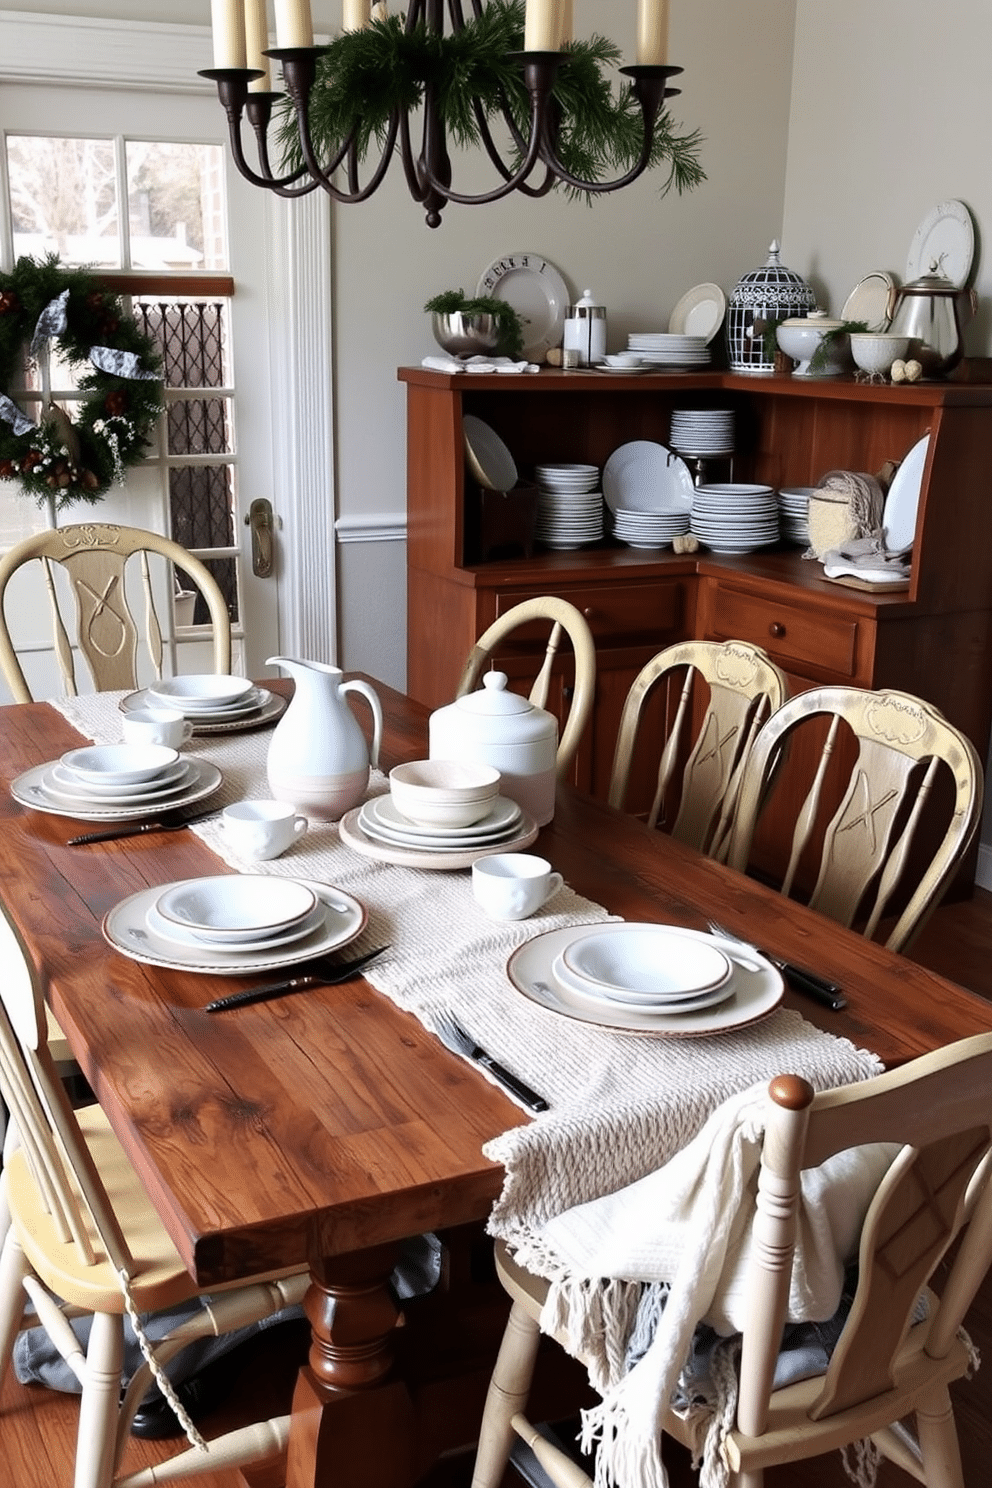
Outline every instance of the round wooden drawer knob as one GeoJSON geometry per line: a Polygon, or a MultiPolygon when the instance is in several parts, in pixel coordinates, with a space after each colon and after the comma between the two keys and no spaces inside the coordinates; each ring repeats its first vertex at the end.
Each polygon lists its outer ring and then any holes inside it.
{"type": "Polygon", "coordinates": [[[595,611],[593,607],[587,605],[582,611],[583,617],[590,621],[595,615],[595,611]]]}
{"type": "Polygon", "coordinates": [[[769,624],[769,632],[772,637],[779,638],[784,637],[786,633],[786,627],[782,622],[774,621],[769,624]]]}

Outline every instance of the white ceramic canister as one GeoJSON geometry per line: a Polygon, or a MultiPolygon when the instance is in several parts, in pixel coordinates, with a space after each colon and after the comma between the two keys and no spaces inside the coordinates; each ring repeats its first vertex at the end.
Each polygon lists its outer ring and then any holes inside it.
{"type": "Polygon", "coordinates": [[[556,717],[507,689],[507,674],[494,670],[483,677],[483,687],[432,713],[429,723],[429,756],[434,759],[450,759],[488,764],[502,772],[501,794],[517,802],[540,826],[548,823],[554,815],[558,731],[556,717]]]}
{"type": "Polygon", "coordinates": [[[575,353],[578,366],[592,366],[602,361],[606,353],[607,326],[605,306],[595,303],[590,289],[585,289],[580,300],[568,308],[563,333],[563,354],[575,353]]]}

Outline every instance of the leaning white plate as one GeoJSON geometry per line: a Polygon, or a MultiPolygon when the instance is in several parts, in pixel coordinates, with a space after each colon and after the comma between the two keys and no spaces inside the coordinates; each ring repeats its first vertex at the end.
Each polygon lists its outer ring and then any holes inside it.
{"type": "MultiPolygon", "coordinates": [[[[252,730],[270,724],[282,714],[288,705],[286,697],[259,688],[259,705],[234,716],[228,709],[222,714],[206,718],[190,719],[194,735],[209,735],[252,730]]],[[[120,700],[119,707],[122,712],[127,713],[154,705],[150,702],[149,689],[145,688],[129,694],[120,700]]]]}
{"type": "Polygon", "coordinates": [[[849,295],[842,309],[841,319],[846,322],[864,322],[870,332],[882,332],[888,328],[895,287],[893,277],[887,271],[873,271],[860,280],[849,295]]]}
{"type": "Polygon", "coordinates": [[[512,454],[500,437],[488,424],[473,415],[467,414],[463,416],[463,435],[467,459],[475,477],[482,485],[495,490],[504,492],[512,490],[517,483],[518,473],[512,454]]]}
{"type": "Polygon", "coordinates": [[[724,292],[717,284],[705,283],[694,287],[684,294],[673,309],[669,321],[669,332],[703,337],[708,344],[712,341],[722,325],[726,310],[726,297],[724,292]]]}
{"type": "Polygon", "coordinates": [[[777,1008],[785,991],[782,977],[769,961],[749,951],[747,965],[735,959],[735,943],[720,937],[707,937],[730,957],[733,963],[733,995],[717,1007],[670,1015],[621,1010],[615,1005],[585,997],[564,987],[552,972],[555,959],[571,941],[588,933],[588,926],[572,926],[543,933],[530,939],[512,953],[506,969],[513,985],[533,1002],[551,1011],[581,1021],[618,1030],[667,1037],[711,1036],[733,1031],[766,1018],[777,1008]]]}
{"type": "Polygon", "coordinates": [[[610,455],[603,470],[603,495],[608,506],[614,512],[619,508],[636,511],[673,512],[691,509],[695,494],[692,478],[685,463],[665,446],[654,442],[641,440],[622,445],[610,455]]]}
{"type": "Polygon", "coordinates": [[[520,851],[531,845],[537,838],[539,827],[527,813],[522,814],[519,831],[508,839],[498,843],[459,849],[427,849],[388,844],[374,839],[365,832],[360,821],[361,806],[347,812],[338,825],[341,841],[366,857],[390,863],[434,870],[455,870],[469,867],[479,858],[498,852],[520,851]]]}
{"type": "Polygon", "coordinates": [[[492,262],[480,277],[476,292],[479,297],[492,297],[503,300],[515,309],[523,322],[523,355],[528,361],[542,362],[548,350],[561,345],[569,298],[567,286],[559,270],[540,254],[527,251],[517,251],[503,255],[492,262]]]}
{"type": "Polygon", "coordinates": [[[183,790],[144,804],[132,803],[126,806],[110,807],[102,804],[82,805],[61,804],[55,801],[46,785],[46,777],[50,774],[52,763],[36,766],[17,777],[10,784],[11,795],[21,804],[31,809],[77,820],[99,822],[120,822],[145,819],[195,803],[215,792],[223,781],[222,771],[210,762],[193,757],[188,761],[193,770],[189,783],[183,790]]]}
{"type": "Polygon", "coordinates": [[[924,435],[910,450],[899,466],[889,488],[883,508],[882,522],[887,550],[900,551],[911,546],[915,537],[917,514],[923,475],[929,444],[929,435],[924,435]]]}
{"type": "Polygon", "coordinates": [[[183,947],[160,936],[147,923],[148,910],[166,886],[157,886],[140,891],[121,902],[104,917],[101,929],[109,944],[132,960],[169,969],[199,972],[208,975],[227,975],[275,970],[321,956],[347,945],[360,934],[366,923],[367,911],[361,903],[342,890],[316,881],[304,880],[327,906],[323,923],[310,934],[279,950],[258,949],[235,956],[207,945],[183,947]]]}

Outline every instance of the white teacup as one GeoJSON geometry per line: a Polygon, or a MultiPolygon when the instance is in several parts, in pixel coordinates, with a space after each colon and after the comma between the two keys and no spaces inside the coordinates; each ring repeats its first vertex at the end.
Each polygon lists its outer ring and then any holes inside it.
{"type": "Polygon", "coordinates": [[[531,854],[508,853],[488,856],[476,860],[472,867],[472,884],[474,897],[484,911],[493,918],[511,920],[525,919],[534,913],[562,888],[564,880],[561,874],[553,870],[547,860],[531,854]]]}
{"type": "Polygon", "coordinates": [[[192,737],[193,727],[179,710],[148,707],[134,710],[124,715],[122,724],[123,740],[130,744],[152,744],[178,748],[192,737]]]}
{"type": "Polygon", "coordinates": [[[240,856],[261,861],[278,857],[306,832],[308,827],[307,818],[298,814],[291,803],[274,800],[250,800],[236,803],[224,810],[222,816],[224,832],[231,845],[240,856]]]}

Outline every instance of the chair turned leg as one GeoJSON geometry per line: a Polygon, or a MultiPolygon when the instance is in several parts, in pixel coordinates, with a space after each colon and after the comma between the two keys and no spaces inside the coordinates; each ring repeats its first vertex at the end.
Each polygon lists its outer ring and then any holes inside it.
{"type": "Polygon", "coordinates": [[[22,1283],[30,1269],[13,1229],[8,1225],[0,1252],[0,1385],[4,1382],[25,1307],[26,1299],[22,1283]]]}
{"type": "Polygon", "coordinates": [[[927,1488],[964,1488],[964,1482],[959,1443],[950,1396],[945,1387],[917,1405],[916,1414],[917,1431],[922,1460],[923,1479],[927,1488]]]}
{"type": "Polygon", "coordinates": [[[81,1400],[76,1445],[74,1488],[110,1488],[114,1470],[116,1426],[123,1362],[123,1321],[120,1315],[94,1313],[87,1352],[86,1375],[81,1400]]]}
{"type": "Polygon", "coordinates": [[[534,1370],[540,1335],[538,1324],[528,1314],[520,1303],[515,1302],[511,1310],[488,1392],[481,1428],[472,1488],[497,1488],[505,1471],[514,1436],[512,1417],[526,1406],[534,1370]]]}

